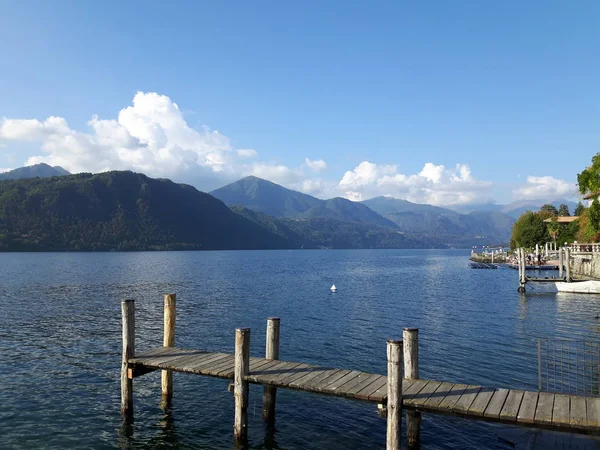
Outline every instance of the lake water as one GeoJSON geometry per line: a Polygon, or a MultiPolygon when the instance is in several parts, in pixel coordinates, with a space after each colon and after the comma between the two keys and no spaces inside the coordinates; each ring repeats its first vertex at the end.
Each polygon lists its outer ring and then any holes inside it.
{"type": "MultiPolygon", "coordinates": [[[[135,423],[129,431],[120,428],[121,298],[136,298],[136,349],[142,351],[162,344],[163,293],[178,293],[177,346],[233,352],[235,326],[252,327],[251,356],[263,356],[267,316],[281,316],[281,359],[385,373],[386,338],[400,338],[403,326],[419,327],[421,378],[536,390],[537,381],[536,337],[597,340],[600,324],[595,318],[600,311],[600,297],[563,294],[517,294],[517,270],[470,270],[467,251],[417,250],[341,250],[337,251],[271,251],[217,252],[0,254],[0,448],[175,448],[228,449],[232,447],[233,399],[224,380],[175,373],[173,411],[166,416],[160,409],[160,372],[152,373],[134,380],[135,423]],[[333,295],[328,290],[334,282],[339,290],[333,295]]],[[[249,446],[254,449],[368,449],[385,447],[385,420],[377,417],[375,405],[284,390],[278,391],[276,434],[267,440],[261,420],[262,387],[251,385],[249,428],[249,446]]],[[[423,449],[507,449],[513,447],[499,438],[508,427],[424,413],[421,436],[423,449]]]]}

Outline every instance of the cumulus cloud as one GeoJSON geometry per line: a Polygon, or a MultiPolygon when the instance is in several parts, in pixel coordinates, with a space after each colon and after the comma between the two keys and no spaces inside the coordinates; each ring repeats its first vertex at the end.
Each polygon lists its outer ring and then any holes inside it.
{"type": "Polygon", "coordinates": [[[491,183],[476,179],[471,173],[469,166],[462,164],[457,164],[453,169],[449,169],[442,165],[437,165],[427,162],[419,173],[410,175],[399,173],[396,165],[378,165],[364,160],[354,170],[346,172],[339,183],[339,188],[346,198],[356,201],[380,195],[385,195],[400,198],[419,203],[427,203],[435,205],[452,205],[472,203],[487,196],[491,183]]]}
{"type": "Polygon", "coordinates": [[[250,149],[238,149],[236,153],[241,158],[248,158],[246,159],[254,158],[258,156],[256,150],[250,149]]]}
{"type": "Polygon", "coordinates": [[[566,196],[573,196],[576,192],[576,186],[564,180],[557,179],[551,176],[543,176],[539,177],[535,176],[528,176],[525,184],[513,191],[513,196],[520,199],[543,200],[555,199],[566,196]]]}
{"type": "Polygon", "coordinates": [[[323,160],[322,159],[318,160],[312,160],[307,157],[306,159],[305,157],[305,163],[307,167],[316,172],[320,172],[325,170],[327,167],[327,163],[323,160]]]}

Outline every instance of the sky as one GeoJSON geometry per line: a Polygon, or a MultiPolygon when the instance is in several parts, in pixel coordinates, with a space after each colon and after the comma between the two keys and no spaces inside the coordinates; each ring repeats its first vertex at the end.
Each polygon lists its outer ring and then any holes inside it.
{"type": "Polygon", "coordinates": [[[452,1],[341,1],[117,2],[0,0],[0,166],[3,170],[44,162],[78,173],[126,169],[189,183],[205,192],[250,174],[323,198],[341,196],[355,201],[383,195],[442,206],[576,197],[576,174],[586,167],[600,147],[600,1],[506,1],[500,2],[452,1]]]}

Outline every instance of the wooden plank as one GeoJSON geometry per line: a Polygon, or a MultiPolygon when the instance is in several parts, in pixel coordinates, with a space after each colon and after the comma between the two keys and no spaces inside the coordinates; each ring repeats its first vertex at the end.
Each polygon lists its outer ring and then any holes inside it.
{"type": "Polygon", "coordinates": [[[387,376],[381,376],[381,377],[359,391],[354,394],[354,398],[362,400],[369,400],[369,395],[375,392],[383,386],[386,386],[387,382],[387,376]]]}
{"type": "Polygon", "coordinates": [[[339,369],[328,369],[320,373],[316,376],[299,383],[298,382],[295,384],[299,389],[306,390],[313,392],[317,392],[313,387],[320,385],[322,381],[334,376],[342,371],[339,369]]]}
{"type": "Polygon", "coordinates": [[[570,400],[570,412],[569,421],[570,425],[578,428],[582,428],[587,425],[586,414],[586,401],[585,397],[576,396],[572,396],[570,400]]]}
{"type": "Polygon", "coordinates": [[[202,369],[223,360],[229,356],[232,356],[226,354],[220,353],[215,355],[208,358],[199,359],[198,361],[194,361],[189,363],[184,370],[194,373],[201,373],[202,369]]]}
{"type": "Polygon", "coordinates": [[[555,394],[548,393],[544,392],[540,392],[538,396],[538,401],[535,414],[534,423],[538,424],[547,425],[552,423],[553,410],[555,397],[555,394]]]}
{"type": "Polygon", "coordinates": [[[522,402],[519,410],[517,416],[517,422],[533,424],[534,422],[538,399],[539,394],[536,392],[530,392],[528,391],[524,393],[522,402]]]}
{"type": "Polygon", "coordinates": [[[368,400],[371,401],[381,403],[386,403],[387,401],[387,377],[384,377],[385,381],[384,384],[375,391],[370,394],[369,393],[368,400]]]}
{"type": "Polygon", "coordinates": [[[174,350],[173,348],[163,347],[158,347],[149,350],[145,352],[142,352],[134,356],[134,358],[129,359],[129,363],[134,364],[142,364],[147,359],[149,359],[159,355],[165,352],[168,352],[174,350]]]}
{"type": "Polygon", "coordinates": [[[467,412],[468,415],[477,416],[483,416],[486,409],[495,391],[493,388],[482,387],[479,391],[476,397],[469,408],[467,412]]]}
{"type": "Polygon", "coordinates": [[[277,374],[281,368],[286,366],[288,363],[284,361],[273,360],[263,366],[258,370],[254,372],[249,373],[246,377],[248,381],[255,383],[260,383],[261,378],[277,374]]]}
{"type": "Polygon", "coordinates": [[[327,371],[331,372],[332,370],[336,370],[338,369],[333,369],[318,367],[314,367],[312,371],[308,372],[299,378],[289,382],[289,386],[292,388],[298,388],[302,387],[305,383],[309,383],[313,379],[320,375],[322,375],[327,371]]]}
{"type": "Polygon", "coordinates": [[[510,390],[507,397],[505,402],[500,412],[500,419],[510,421],[516,421],[517,417],[524,395],[524,391],[518,390],[510,390]]]}
{"type": "Polygon", "coordinates": [[[301,363],[293,362],[282,362],[284,363],[268,371],[269,373],[264,374],[259,376],[258,379],[261,383],[272,384],[276,384],[277,381],[283,377],[286,377],[293,373],[293,368],[300,366],[301,363]]]}
{"type": "Polygon", "coordinates": [[[297,380],[306,376],[307,375],[314,375],[316,371],[320,369],[316,366],[305,364],[303,364],[302,367],[297,368],[296,373],[281,381],[287,385],[287,387],[291,387],[292,383],[297,380]]]}
{"type": "Polygon", "coordinates": [[[313,384],[313,389],[318,392],[322,392],[323,390],[324,389],[332,383],[347,375],[352,371],[348,370],[340,370],[340,371],[331,376],[326,379],[322,380],[319,384],[313,384]]]}
{"type": "Polygon", "coordinates": [[[405,404],[416,407],[424,407],[426,402],[433,393],[439,388],[442,383],[437,381],[429,381],[421,391],[417,394],[411,397],[405,404]]]}
{"type": "Polygon", "coordinates": [[[439,410],[451,411],[453,407],[463,394],[466,389],[467,389],[467,385],[461,384],[454,384],[446,396],[437,406],[439,410]]]}
{"type": "Polygon", "coordinates": [[[405,404],[412,399],[412,397],[418,394],[429,382],[429,380],[418,379],[413,382],[406,390],[403,390],[403,401],[405,404]]]}
{"type": "Polygon", "coordinates": [[[207,375],[214,376],[219,376],[219,373],[223,371],[230,371],[233,377],[233,371],[235,360],[234,355],[230,355],[217,363],[211,365],[207,367],[201,369],[202,373],[207,375]]]}
{"type": "Polygon", "coordinates": [[[286,372],[282,373],[272,380],[272,384],[275,384],[279,386],[286,387],[289,383],[289,379],[296,377],[300,374],[307,373],[304,371],[312,366],[303,363],[299,363],[293,367],[288,368],[286,372]]]}
{"type": "Polygon", "coordinates": [[[352,371],[340,379],[339,379],[331,383],[324,388],[323,392],[332,393],[337,393],[340,387],[347,383],[347,382],[355,379],[359,376],[361,372],[357,371],[352,371]]]}
{"type": "Polygon", "coordinates": [[[485,408],[484,416],[490,418],[499,418],[500,413],[507,397],[509,393],[509,389],[504,389],[496,389],[486,409],[485,408]]]}
{"type": "Polygon", "coordinates": [[[588,427],[600,427],[600,398],[595,398],[587,397],[586,400],[587,411],[586,418],[588,427]]]}
{"type": "Polygon", "coordinates": [[[369,376],[362,377],[361,381],[353,386],[345,389],[344,395],[355,399],[355,395],[365,388],[369,386],[378,380],[382,377],[382,375],[372,374],[364,374],[369,376]]]}
{"type": "Polygon", "coordinates": [[[481,386],[473,385],[469,385],[465,390],[456,403],[452,407],[452,411],[458,413],[463,414],[467,414],[470,407],[481,390],[481,386]]]}
{"type": "Polygon", "coordinates": [[[186,356],[175,357],[159,363],[158,366],[166,368],[176,370],[181,369],[185,369],[189,365],[204,360],[211,358],[215,355],[211,353],[197,354],[192,353],[186,356]]]}
{"type": "Polygon", "coordinates": [[[570,406],[570,397],[566,395],[560,394],[556,394],[555,396],[552,419],[552,425],[560,427],[564,427],[569,426],[570,406]]]}
{"type": "Polygon", "coordinates": [[[435,390],[425,402],[423,407],[429,409],[437,410],[439,405],[451,391],[452,387],[454,387],[454,383],[442,382],[439,387],[435,390]]]}
{"type": "Polygon", "coordinates": [[[262,358],[252,358],[251,356],[250,361],[250,372],[256,371],[261,369],[264,366],[273,361],[273,360],[262,358]]]}

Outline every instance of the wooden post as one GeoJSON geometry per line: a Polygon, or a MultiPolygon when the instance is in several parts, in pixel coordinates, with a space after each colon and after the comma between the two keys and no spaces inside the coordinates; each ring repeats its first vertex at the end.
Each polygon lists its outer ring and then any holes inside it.
{"type": "Polygon", "coordinates": [[[403,343],[404,365],[404,377],[407,379],[419,379],[419,368],[418,355],[419,351],[418,346],[418,328],[403,328],[403,343]]]}
{"type": "Polygon", "coordinates": [[[526,292],[525,283],[526,285],[526,279],[525,264],[526,266],[525,257],[525,253],[523,248],[517,248],[517,256],[519,272],[519,285],[518,292],[522,293],[526,292]]]}
{"type": "Polygon", "coordinates": [[[403,342],[400,340],[387,340],[387,431],[386,450],[400,450],[401,446],[401,430],[402,408],[402,382],[403,376],[402,371],[403,367],[402,354],[403,342]]]}
{"type": "MultiPolygon", "coordinates": [[[[404,378],[409,379],[419,379],[418,344],[418,328],[403,328],[403,335],[404,371],[404,378]]],[[[407,410],[406,415],[407,429],[406,434],[407,450],[416,450],[420,448],[420,437],[421,413],[417,411],[407,410]]]]}
{"type": "Polygon", "coordinates": [[[128,360],[134,357],[135,351],[135,304],[134,300],[123,300],[121,303],[122,319],[122,357],[121,380],[121,410],[122,418],[127,422],[133,422],[133,386],[132,382],[133,376],[129,372],[129,367],[128,360]]]}
{"type": "Polygon", "coordinates": [[[570,262],[570,251],[569,247],[565,247],[564,249],[565,255],[564,259],[565,264],[566,276],[566,281],[569,282],[571,281],[570,262]]]}
{"type": "MultiPolygon", "coordinates": [[[[280,318],[275,317],[267,318],[266,343],[265,359],[279,360],[280,318]]],[[[263,393],[263,419],[269,426],[273,426],[275,421],[275,410],[277,389],[272,386],[265,386],[263,393]]]]}
{"type": "Polygon", "coordinates": [[[236,444],[245,444],[247,441],[248,405],[249,383],[245,378],[249,372],[249,360],[250,332],[250,328],[237,328],[235,339],[235,355],[234,378],[235,413],[234,422],[234,440],[236,444]]]}
{"type": "MultiPolygon", "coordinates": [[[[164,334],[163,347],[175,347],[176,311],[176,294],[166,294],[164,297],[164,334]]],[[[163,370],[161,375],[162,397],[162,408],[171,408],[173,390],[173,374],[171,370],[163,370]]]]}
{"type": "Polygon", "coordinates": [[[563,248],[559,248],[558,252],[559,254],[559,278],[562,279],[563,279],[564,261],[563,248]]]}

